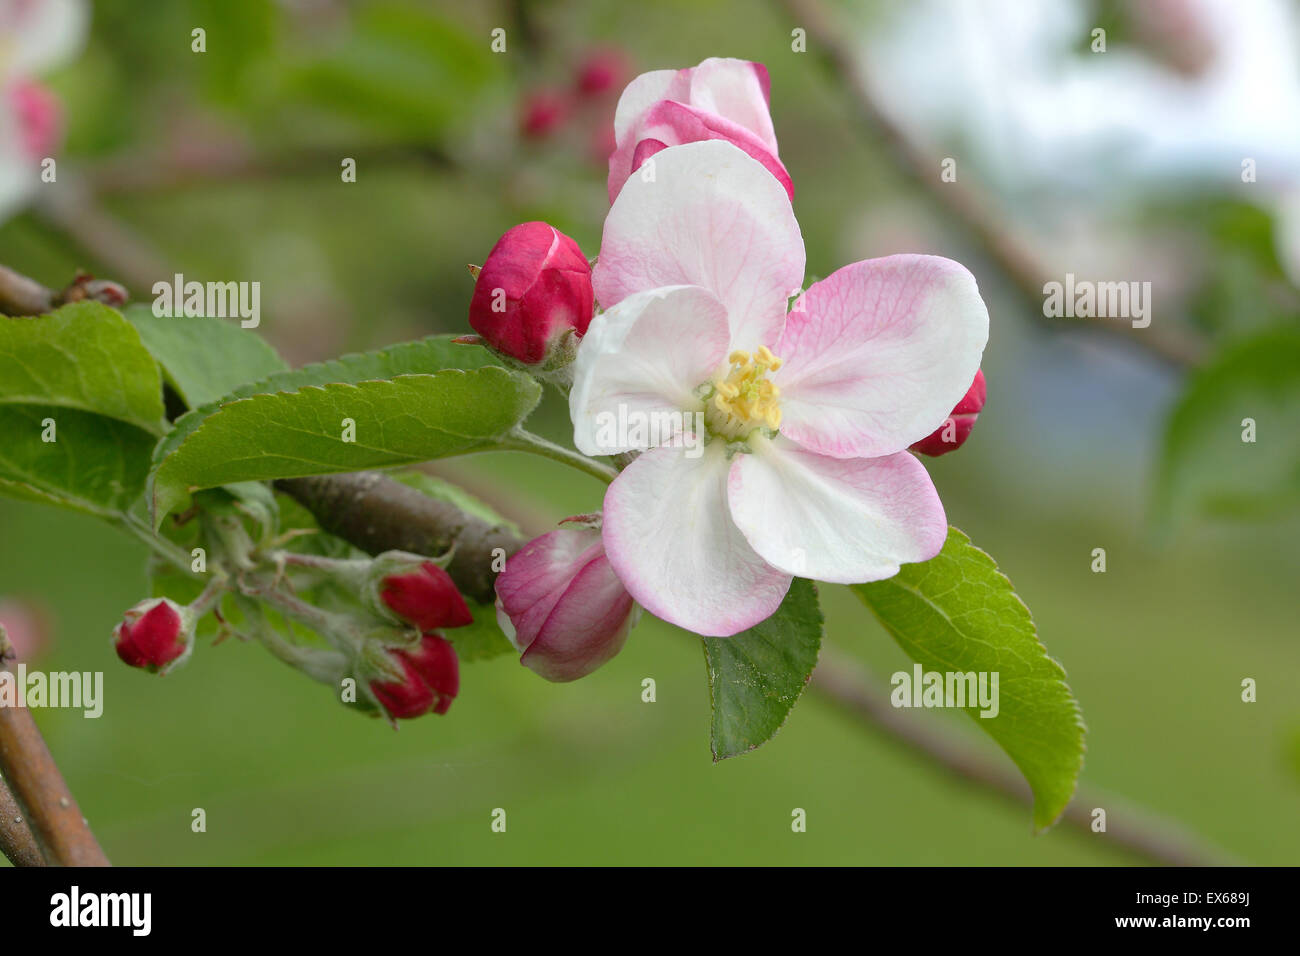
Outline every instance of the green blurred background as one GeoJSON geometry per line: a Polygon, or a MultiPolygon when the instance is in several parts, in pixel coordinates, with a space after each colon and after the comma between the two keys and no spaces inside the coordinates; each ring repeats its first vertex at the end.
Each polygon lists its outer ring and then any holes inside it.
{"type": "MultiPolygon", "coordinates": [[[[67,108],[68,136],[59,178],[91,184],[118,241],[96,246],[58,214],[34,209],[0,226],[0,261],[55,285],[79,266],[126,281],[146,301],[149,288],[121,268],[262,282],[263,334],[296,364],[438,332],[463,331],[472,284],[464,264],[482,261],[500,233],[520,220],[547,219],[595,255],[607,202],[599,144],[618,92],[585,102],[549,137],[519,135],[526,91],[571,85],[575,65],[594,49],[617,49],[632,73],[726,55],[764,61],[771,72],[773,115],[815,277],[862,257],[928,250],[958,258],[976,274],[991,314],[988,405],[961,453],[928,462],[952,522],[996,558],[1032,611],[1047,648],[1065,667],[1090,729],[1083,784],[1173,819],[1237,860],[1277,865],[1300,862],[1300,714],[1295,511],[1248,525],[1191,517],[1157,529],[1152,498],[1163,424],[1182,387],[1184,374],[1130,343],[1043,326],[984,254],[915,191],[815,57],[790,51],[791,18],[777,5],[740,2],[363,3],[359,2],[99,2],[83,56],[48,79],[67,108]],[[357,183],[340,183],[339,160],[358,158],[357,183]],[[508,53],[491,54],[489,31],[506,27],[508,53]],[[193,27],[207,29],[207,54],[189,51],[193,27]],[[1240,701],[1244,677],[1259,681],[1258,703],[1240,701]],[[1089,570],[1096,547],[1107,549],[1107,573],[1089,570]]],[[[35,715],[108,856],[118,864],[1128,864],[1138,859],[1066,827],[1033,837],[1027,809],[974,790],[809,694],[774,740],[750,755],[712,766],[708,746],[709,703],[702,652],[693,638],[645,617],[618,659],[575,685],[548,685],[508,657],[463,667],[461,695],[448,715],[390,727],[336,705],[328,692],[248,644],[198,648],[190,665],[163,680],[123,668],[111,650],[110,629],[146,591],[143,547],[88,518],[0,500],[0,595],[44,606],[50,631],[40,668],[105,671],[106,706],[98,721],[60,710],[35,715]],[[808,811],[807,833],[791,833],[792,808],[808,811]],[[642,678],[657,680],[658,702],[641,703],[642,678]],[[490,832],[495,807],[507,809],[507,833],[490,832]],[[207,833],[190,832],[195,807],[207,810],[207,833]]],[[[1149,217],[1165,232],[1202,237],[1231,275],[1200,268],[1183,322],[1214,346],[1259,323],[1256,290],[1277,278],[1264,212],[1191,184],[1128,217],[1131,241],[1149,217]],[[1220,236],[1203,213],[1213,203],[1250,227],[1220,236]]],[[[438,470],[545,530],[549,521],[598,506],[599,484],[543,460],[503,453],[442,464],[438,470]]],[[[911,663],[846,589],[823,586],[828,641],[857,657],[882,680],[911,663]]],[[[917,712],[995,762],[1009,762],[965,717],[917,712]]],[[[549,396],[537,430],[563,440],[567,411],[549,396]]],[[[873,30],[874,6],[836,8],[856,29],[873,30]]],[[[1014,213],[1033,219],[1035,199],[1018,196],[1014,213]]]]}

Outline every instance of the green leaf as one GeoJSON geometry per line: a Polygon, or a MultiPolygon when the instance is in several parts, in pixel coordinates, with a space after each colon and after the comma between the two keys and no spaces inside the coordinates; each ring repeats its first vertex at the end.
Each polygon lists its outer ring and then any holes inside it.
{"type": "Polygon", "coordinates": [[[892,579],[851,586],[907,654],[929,673],[999,673],[998,710],[996,717],[981,718],[979,705],[963,708],[1007,753],[1025,776],[1034,794],[1033,821],[1038,830],[1053,825],[1073,796],[1083,759],[1085,729],[1079,707],[1065,680],[1065,672],[1039,641],[1030,613],[989,555],[972,545],[965,534],[953,527],[940,554],[928,562],[906,565],[892,579]]]}
{"type": "Polygon", "coordinates": [[[125,316],[136,328],[145,347],[161,367],[167,381],[190,409],[219,400],[242,384],[259,380],[287,369],[286,364],[260,336],[235,322],[217,318],[157,317],[145,305],[127,309],[125,316]]]}
{"type": "Polygon", "coordinates": [[[346,355],[338,359],[284,371],[238,385],[220,398],[203,404],[178,419],[171,430],[160,443],[154,455],[155,467],[189,438],[211,414],[232,401],[257,395],[296,391],[311,386],[390,379],[400,375],[426,373],[452,368],[473,369],[499,365],[499,361],[483,347],[454,344],[452,335],[436,336],[376,351],[346,355]]]}
{"type": "Polygon", "coordinates": [[[115,419],[159,435],[164,430],[160,375],[156,365],[133,326],[117,311],[95,302],[81,302],[64,307],[49,315],[33,318],[0,318],[0,405],[32,405],[80,410],[115,419]]]}
{"type": "Polygon", "coordinates": [[[142,493],[149,466],[149,454],[164,426],[159,370],[132,326],[117,312],[98,303],[81,302],[37,318],[0,318],[0,461],[0,494],[108,518],[120,517],[142,493]]]}
{"type": "Polygon", "coordinates": [[[756,749],[780,729],[811,676],[819,652],[823,622],[815,586],[808,580],[795,579],[786,597],[773,616],[754,627],[729,638],[703,638],[713,712],[711,746],[715,762],[756,749]]]}
{"type": "Polygon", "coordinates": [[[150,452],[156,441],[151,433],[119,420],[65,407],[0,405],[0,492],[7,496],[68,509],[109,519],[122,516],[142,494],[148,473],[150,452]],[[55,441],[46,442],[41,437],[49,420],[53,421],[55,441]]]}
{"type": "Polygon", "coordinates": [[[193,491],[234,482],[346,472],[408,464],[489,448],[528,415],[540,400],[540,386],[528,376],[493,366],[472,371],[446,370],[428,375],[403,375],[391,380],[329,385],[232,401],[205,418],[181,445],[162,459],[151,477],[155,526],[193,491]],[[344,420],[355,422],[355,441],[343,441],[344,420]]]}
{"type": "Polygon", "coordinates": [[[1208,366],[1194,374],[1170,418],[1165,434],[1157,490],[1157,514],[1163,524],[1196,511],[1221,517],[1259,519],[1285,513],[1300,504],[1300,330],[1282,328],[1254,336],[1227,349],[1208,366]],[[1253,421],[1254,441],[1243,440],[1249,426],[1247,419],[1253,421]]]}
{"type": "MultiPolygon", "coordinates": [[[[181,416],[154,451],[153,466],[155,470],[199,429],[208,417],[229,403],[242,398],[295,391],[311,386],[389,379],[400,375],[431,372],[450,368],[473,369],[496,366],[499,360],[484,348],[455,344],[451,335],[435,336],[377,351],[347,355],[337,359],[277,373],[257,381],[242,384],[220,399],[206,403],[181,416]]],[[[157,503],[151,495],[156,521],[160,523],[165,514],[156,511],[157,503]]]]}

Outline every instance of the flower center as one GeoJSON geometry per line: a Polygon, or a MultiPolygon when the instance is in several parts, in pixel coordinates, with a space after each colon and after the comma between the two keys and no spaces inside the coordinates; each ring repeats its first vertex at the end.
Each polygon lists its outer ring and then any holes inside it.
{"type": "Polygon", "coordinates": [[[777,386],[767,379],[767,372],[779,369],[783,362],[764,345],[755,352],[735,351],[728,356],[729,369],[721,369],[712,382],[713,393],[706,402],[705,420],[709,430],[729,441],[742,440],[758,428],[767,428],[774,432],[779,429],[781,423],[780,392],[777,386]]]}

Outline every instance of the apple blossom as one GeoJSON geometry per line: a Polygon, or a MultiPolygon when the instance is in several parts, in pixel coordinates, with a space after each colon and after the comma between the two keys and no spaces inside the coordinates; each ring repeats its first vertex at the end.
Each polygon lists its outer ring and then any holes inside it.
{"type": "Polygon", "coordinates": [[[498,623],[521,655],[521,663],[548,680],[564,683],[587,675],[612,658],[620,651],[638,614],[632,599],[614,572],[604,552],[599,526],[587,521],[586,526],[561,528],[535,539],[509,558],[496,582],[498,623]]]}
{"type": "Polygon", "coordinates": [[[624,90],[617,105],[614,126],[616,146],[609,159],[608,192],[612,203],[628,179],[647,159],[666,147],[707,140],[720,140],[732,143],[767,168],[793,199],[793,183],[778,157],[777,141],[769,111],[770,82],[766,68],[760,64],[732,58],[708,58],[690,69],[649,71],[635,78],[624,90]]]}
{"type": "Polygon", "coordinates": [[[603,541],[610,564],[636,601],[657,616],[703,635],[728,637],[772,615],[796,575],[837,584],[890,578],[902,563],[925,561],[939,552],[948,531],[944,510],[925,469],[906,449],[939,426],[966,392],[979,367],[988,332],[988,315],[971,274],[956,262],[932,256],[904,255],[852,263],[807,289],[787,317],[787,297],[803,283],[804,244],[786,193],[762,165],[728,142],[699,142],[662,151],[654,180],[630,179],[609,212],[593,284],[605,312],[593,320],[577,352],[570,406],[577,448],[589,455],[641,452],[612,483],[605,496],[603,541]],[[703,421],[707,444],[696,458],[671,438],[657,446],[597,439],[599,423],[622,408],[626,414],[703,421]]]}
{"type": "Polygon", "coordinates": [[[32,77],[65,61],[80,47],[90,14],[83,0],[0,0],[0,220],[16,210],[28,197],[39,181],[39,162],[50,153],[60,138],[62,122],[58,104],[53,95],[33,81],[32,77]]]}
{"type": "Polygon", "coordinates": [[[498,240],[479,273],[469,311],[469,323],[495,350],[524,364],[535,365],[547,361],[570,329],[580,335],[586,331],[594,310],[590,265],[576,242],[545,222],[527,222],[511,228],[498,240]]]}
{"type": "Polygon", "coordinates": [[[936,457],[957,449],[967,440],[986,400],[986,381],[981,369],[967,392],[941,425],[927,437],[911,446],[913,451],[936,457]]]}

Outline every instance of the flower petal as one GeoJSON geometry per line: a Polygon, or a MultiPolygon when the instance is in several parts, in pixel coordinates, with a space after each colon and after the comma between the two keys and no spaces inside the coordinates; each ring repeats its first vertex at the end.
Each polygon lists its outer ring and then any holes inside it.
{"type": "Polygon", "coordinates": [[[632,599],[609,565],[598,530],[563,528],[534,539],[510,559],[496,583],[498,619],[506,636],[521,654],[521,662],[548,680],[562,682],[586,676],[617,654],[625,642],[635,617],[632,599]]]}
{"type": "Polygon", "coordinates": [[[641,118],[654,104],[665,99],[684,100],[689,97],[690,89],[689,69],[677,70],[655,70],[638,75],[623,90],[615,110],[614,128],[617,141],[622,142],[641,118]]]}
{"type": "Polygon", "coordinates": [[[606,218],[600,256],[592,278],[599,303],[607,310],[636,292],[672,285],[697,285],[709,290],[727,307],[733,348],[748,349],[775,342],[784,323],[787,297],[801,284],[805,260],[803,241],[786,192],[768,170],[729,142],[709,141],[670,147],[654,155],[653,179],[638,174],[626,183],[606,218]]]}
{"type": "Polygon", "coordinates": [[[907,451],[877,458],[841,459],[817,455],[779,436],[775,441],[750,440],[755,453],[735,456],[729,473],[728,496],[732,516],[750,544],[769,564],[795,575],[833,583],[860,583],[884,579],[897,573],[901,564],[928,560],[941,550],[947,533],[946,516],[926,469],[907,451]]]}
{"type": "Polygon", "coordinates": [[[636,130],[647,112],[658,102],[669,99],[679,101],[689,98],[690,90],[689,70],[658,70],[639,75],[630,82],[621,95],[616,108],[614,122],[615,148],[610,157],[607,185],[610,202],[614,201],[627,179],[640,165],[648,155],[636,155],[637,148],[643,137],[637,134],[636,130]]]}
{"type": "Polygon", "coordinates": [[[770,80],[766,67],[761,64],[732,58],[708,58],[690,71],[690,105],[726,118],[754,133],[774,157],[778,151],[776,138],[770,114],[770,80]]]}
{"type": "Polygon", "coordinates": [[[56,68],[75,57],[84,44],[90,18],[90,5],[78,0],[44,0],[36,3],[0,3],[0,34],[6,41],[5,57],[0,57],[0,80],[23,76],[29,76],[56,68]]]}
{"type": "Polygon", "coordinates": [[[646,448],[661,442],[628,440],[636,436],[611,427],[611,422],[650,422],[656,415],[702,411],[703,403],[692,391],[711,376],[728,353],[729,333],[724,306],[706,290],[692,286],[678,286],[651,290],[631,296],[593,320],[581,342],[574,364],[574,380],[570,395],[570,411],[576,447],[587,455],[606,455],[646,448]]]}
{"type": "Polygon", "coordinates": [[[670,101],[661,101],[646,114],[629,175],[643,163],[645,159],[667,146],[712,140],[728,141],[763,165],[782,185],[791,200],[794,194],[793,183],[786,169],[772,149],[758,136],[745,127],[726,118],[699,108],[670,101]]]}
{"type": "Polygon", "coordinates": [[[900,451],[937,429],[972,384],[988,335],[988,314],[973,277],[962,265],[942,257],[901,255],[850,264],[814,285],[794,304],[776,352],[786,363],[772,378],[782,391],[783,433],[810,450],[839,458],[880,456],[900,451]]]}
{"type": "Polygon", "coordinates": [[[703,636],[731,636],[769,617],[778,607],[791,584],[791,576],[769,566],[752,549],[731,518],[726,499],[728,472],[723,443],[716,441],[705,447],[701,456],[692,460],[682,448],[664,447],[642,453],[611,485],[605,497],[603,534],[607,554],[613,568],[637,602],[662,619],[703,636]]]}

